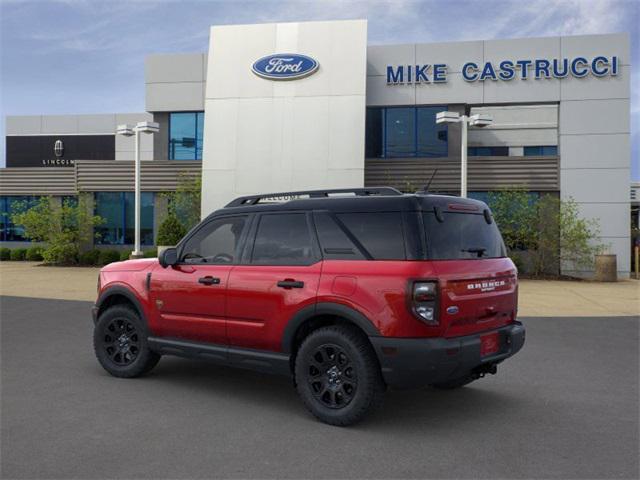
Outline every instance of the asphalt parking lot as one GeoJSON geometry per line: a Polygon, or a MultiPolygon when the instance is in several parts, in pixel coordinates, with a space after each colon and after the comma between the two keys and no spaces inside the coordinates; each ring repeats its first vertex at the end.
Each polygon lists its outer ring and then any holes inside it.
{"type": "Polygon", "coordinates": [[[2,478],[200,478],[223,477],[248,478],[638,478],[639,319],[630,317],[606,318],[526,318],[527,342],[522,352],[499,368],[499,373],[458,391],[420,390],[388,393],[383,409],[363,424],[343,429],[320,424],[307,414],[288,380],[176,358],[164,358],[149,377],[132,380],[112,379],[95,361],[91,345],[92,326],[88,302],[1,297],[1,452],[2,478]]]}

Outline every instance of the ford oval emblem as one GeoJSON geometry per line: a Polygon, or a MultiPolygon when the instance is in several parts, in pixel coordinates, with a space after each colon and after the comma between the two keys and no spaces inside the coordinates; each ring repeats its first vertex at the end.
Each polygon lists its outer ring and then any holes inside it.
{"type": "Polygon", "coordinates": [[[260,58],[253,64],[252,69],[253,73],[262,78],[274,80],[293,80],[303,78],[313,74],[318,70],[319,65],[317,61],[312,58],[305,55],[297,54],[275,54],[260,58]]]}
{"type": "Polygon", "coordinates": [[[447,313],[451,315],[457,314],[459,310],[460,309],[456,306],[451,306],[447,308],[447,313]]]}

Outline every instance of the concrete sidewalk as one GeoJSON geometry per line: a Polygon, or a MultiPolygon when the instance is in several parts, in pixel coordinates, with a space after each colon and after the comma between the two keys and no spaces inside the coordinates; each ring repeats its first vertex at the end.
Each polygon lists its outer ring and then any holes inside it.
{"type": "MultiPolygon", "coordinates": [[[[633,316],[640,315],[640,282],[636,280],[627,280],[614,283],[600,283],[579,281],[521,280],[519,290],[519,316],[526,317],[558,316],[574,317],[597,316],[633,316]]],[[[95,301],[98,268],[82,267],[45,267],[36,262],[0,262],[0,295],[54,299],[95,301]]]]}

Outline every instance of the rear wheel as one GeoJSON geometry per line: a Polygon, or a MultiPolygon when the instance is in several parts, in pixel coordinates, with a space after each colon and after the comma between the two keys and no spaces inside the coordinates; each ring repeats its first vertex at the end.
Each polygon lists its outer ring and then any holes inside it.
{"type": "Polygon", "coordinates": [[[160,355],[150,350],[147,340],[148,334],[146,326],[134,309],[123,305],[116,305],[109,308],[101,315],[94,329],[94,350],[97,358],[103,368],[113,376],[127,378],[136,377],[144,374],[151,370],[159,361],[160,355]]]}
{"type": "Polygon", "coordinates": [[[320,420],[331,425],[346,426],[357,422],[376,409],[382,402],[385,387],[376,356],[366,337],[356,328],[348,326],[329,326],[314,331],[303,342],[296,357],[295,368],[296,388],[307,409],[320,420]]]}

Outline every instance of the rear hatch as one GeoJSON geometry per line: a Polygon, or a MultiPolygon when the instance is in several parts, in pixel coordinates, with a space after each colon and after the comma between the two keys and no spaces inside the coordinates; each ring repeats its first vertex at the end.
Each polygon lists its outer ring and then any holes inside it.
{"type": "Polygon", "coordinates": [[[423,214],[427,240],[427,250],[439,283],[439,318],[446,338],[473,334],[507,325],[515,320],[517,307],[517,272],[511,260],[507,258],[505,248],[499,231],[488,210],[480,207],[472,208],[467,204],[456,211],[454,203],[445,211],[434,210],[423,214]]]}

